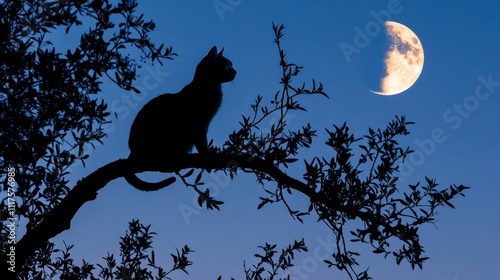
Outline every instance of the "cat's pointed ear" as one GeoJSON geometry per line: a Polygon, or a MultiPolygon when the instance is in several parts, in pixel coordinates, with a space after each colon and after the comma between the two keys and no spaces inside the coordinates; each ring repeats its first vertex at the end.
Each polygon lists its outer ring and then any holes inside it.
{"type": "Polygon", "coordinates": [[[218,54],[219,56],[223,56],[223,54],[224,48],[222,48],[220,52],[218,54]]]}
{"type": "Polygon", "coordinates": [[[214,58],[217,56],[217,50],[216,46],[213,46],[209,52],[207,56],[214,58]]]}

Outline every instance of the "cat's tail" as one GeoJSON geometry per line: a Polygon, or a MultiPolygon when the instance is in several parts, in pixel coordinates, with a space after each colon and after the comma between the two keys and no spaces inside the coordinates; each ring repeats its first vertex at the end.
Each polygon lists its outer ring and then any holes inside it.
{"type": "Polygon", "coordinates": [[[131,173],[124,176],[125,180],[131,185],[137,189],[143,191],[155,191],[161,189],[170,185],[176,181],[176,177],[170,177],[166,179],[159,182],[155,183],[146,182],[137,177],[137,175],[133,173],[131,173]]]}

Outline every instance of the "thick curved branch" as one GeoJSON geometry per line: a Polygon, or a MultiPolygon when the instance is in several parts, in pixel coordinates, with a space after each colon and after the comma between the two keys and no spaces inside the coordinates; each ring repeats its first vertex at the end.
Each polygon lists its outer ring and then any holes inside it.
{"type": "MultiPolygon", "coordinates": [[[[316,192],[302,182],[287,175],[272,164],[256,158],[248,159],[249,157],[217,154],[202,155],[196,154],[191,154],[160,166],[130,166],[126,159],[120,159],[110,163],[96,170],[88,176],[77,182],[75,186],[61,202],[44,218],[42,222],[33,229],[28,231],[16,245],[16,263],[18,267],[22,267],[28,257],[34,253],[34,251],[41,247],[50,239],[70,228],[71,221],[81,206],[87,202],[96,199],[98,191],[104,187],[112,180],[122,177],[129,172],[137,173],[146,171],[175,172],[187,168],[218,169],[234,168],[247,169],[254,171],[265,173],[283,185],[303,193],[315,201],[316,192]]],[[[1,260],[2,266],[6,264],[6,260],[1,260]]]]}
{"type": "MultiPolygon", "coordinates": [[[[117,178],[122,177],[125,172],[127,164],[126,160],[121,159],[108,164],[98,169],[85,178],[77,182],[75,186],[60,203],[52,209],[36,227],[28,231],[16,245],[16,266],[22,267],[28,257],[45,244],[45,242],[70,228],[71,221],[80,208],[84,204],[89,201],[94,200],[97,196],[97,192],[109,182],[117,178]]],[[[5,263],[2,259],[2,266],[5,263]]]]}

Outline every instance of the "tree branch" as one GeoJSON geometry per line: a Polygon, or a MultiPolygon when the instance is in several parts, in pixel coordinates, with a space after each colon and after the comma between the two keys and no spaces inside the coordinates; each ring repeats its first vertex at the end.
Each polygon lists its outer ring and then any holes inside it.
{"type": "MultiPolygon", "coordinates": [[[[252,158],[250,161],[248,157],[222,154],[211,154],[207,155],[191,154],[181,158],[173,162],[168,162],[161,166],[131,166],[126,159],[120,159],[110,163],[96,170],[88,176],[77,182],[75,186],[61,202],[44,218],[42,222],[33,229],[28,231],[16,245],[16,263],[18,267],[22,267],[28,257],[45,244],[50,239],[64,231],[70,229],[71,221],[81,206],[87,202],[96,199],[98,191],[104,187],[112,180],[122,177],[128,172],[138,173],[147,171],[174,172],[187,168],[218,169],[224,169],[236,167],[242,169],[250,169],[254,171],[265,173],[285,186],[303,193],[314,200],[317,193],[302,182],[287,175],[272,164],[257,158],[252,158]]],[[[6,265],[6,260],[2,260],[2,266],[6,265]]]]}

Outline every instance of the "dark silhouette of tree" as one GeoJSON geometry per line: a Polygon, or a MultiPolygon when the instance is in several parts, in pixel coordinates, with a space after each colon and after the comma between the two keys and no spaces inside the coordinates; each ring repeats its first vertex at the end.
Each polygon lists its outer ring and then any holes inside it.
{"type": "MultiPolygon", "coordinates": [[[[105,138],[103,126],[110,121],[106,105],[91,95],[99,92],[103,78],[108,78],[120,88],[137,92],[133,84],[138,63],[127,55],[128,48],[140,49],[142,62],[160,62],[175,55],[171,49],[151,43],[148,35],[155,27],[154,23],[143,19],[143,15],[136,15],[136,1],[124,0],[113,6],[105,0],[83,1],[55,1],[8,1],[0,4],[0,128],[0,175],[5,184],[1,191],[7,195],[0,203],[2,225],[0,266],[2,279],[14,278],[13,263],[18,279],[168,279],[171,271],[187,271],[190,248],[186,245],[172,255],[173,267],[168,271],[155,264],[150,227],[133,220],[121,242],[119,263],[111,253],[104,258],[105,264],[75,264],[70,255],[72,244],[58,250],[50,240],[63,231],[70,229],[71,220],[83,204],[97,198],[97,191],[112,180],[122,177],[128,172],[160,171],[174,173],[186,185],[199,194],[198,203],[210,209],[220,209],[223,202],[215,199],[203,185],[203,174],[210,172],[223,172],[232,177],[242,172],[255,174],[257,183],[265,188],[266,194],[258,208],[278,202],[288,209],[290,215],[301,222],[304,215],[314,215],[329,228],[336,238],[337,250],[324,264],[347,272],[350,279],[370,279],[366,271],[356,272],[358,253],[349,249],[350,242],[360,242],[372,245],[374,253],[394,257],[397,264],[405,260],[413,267],[421,267],[427,258],[419,238],[418,230],[421,225],[432,223],[439,207],[453,207],[450,201],[467,188],[461,185],[440,189],[433,179],[425,178],[423,183],[405,186],[398,182],[398,163],[413,151],[399,146],[398,139],[408,134],[407,126],[413,124],[401,116],[391,121],[385,129],[369,129],[365,136],[356,138],[345,124],[327,129],[329,137],[323,156],[299,163],[299,153],[313,144],[317,132],[308,123],[295,130],[288,128],[287,117],[291,111],[307,111],[300,103],[302,99],[327,97],[322,85],[313,80],[310,86],[294,84],[302,67],[289,62],[281,45],[284,26],[273,25],[282,76],[280,82],[282,88],[270,99],[259,96],[252,105],[253,114],[242,118],[239,128],[231,133],[222,147],[210,146],[211,152],[205,155],[190,154],[171,162],[146,166],[130,166],[125,159],[119,159],[100,168],[70,187],[66,178],[68,169],[76,160],[85,163],[84,147],[105,138]],[[45,39],[45,34],[63,30],[68,33],[72,26],[84,24],[88,26],[76,48],[61,52],[45,39]],[[286,201],[291,195],[306,195],[310,201],[308,209],[293,209],[286,201]],[[14,220],[16,225],[25,225],[26,232],[17,243],[12,241],[14,220]],[[303,166],[304,173],[299,180],[286,173],[289,165],[303,166]],[[263,122],[279,116],[268,131],[262,129],[263,122]],[[358,229],[346,232],[346,225],[359,225],[358,229]],[[357,154],[352,151],[354,147],[360,148],[357,154]]],[[[265,253],[256,255],[259,263],[244,268],[246,279],[277,279],[278,273],[291,266],[295,253],[308,250],[302,239],[295,242],[277,254],[276,245],[266,244],[260,247],[265,253]]]]}

